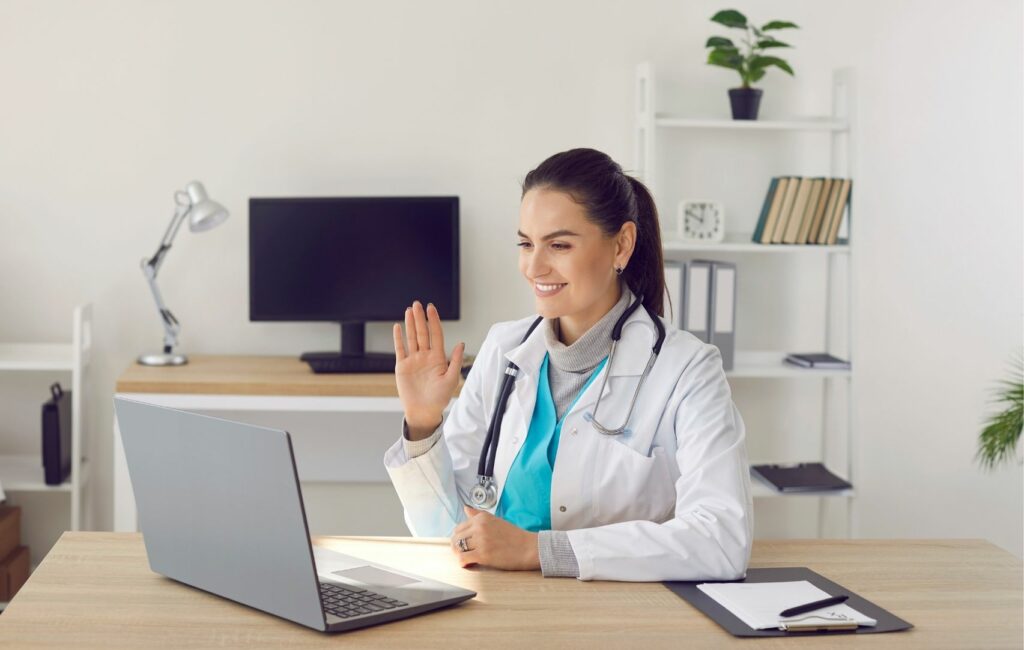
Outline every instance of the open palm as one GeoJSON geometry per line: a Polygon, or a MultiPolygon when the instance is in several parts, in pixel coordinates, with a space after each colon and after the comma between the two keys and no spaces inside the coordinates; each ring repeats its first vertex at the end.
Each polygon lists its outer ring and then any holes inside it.
{"type": "Polygon", "coordinates": [[[446,357],[443,332],[439,315],[435,307],[430,303],[425,311],[419,300],[405,311],[405,337],[403,341],[401,324],[395,323],[393,331],[396,359],[395,373],[398,392],[409,427],[434,427],[439,424],[444,410],[452,396],[457,385],[464,354],[464,342],[454,347],[450,364],[446,357]]]}

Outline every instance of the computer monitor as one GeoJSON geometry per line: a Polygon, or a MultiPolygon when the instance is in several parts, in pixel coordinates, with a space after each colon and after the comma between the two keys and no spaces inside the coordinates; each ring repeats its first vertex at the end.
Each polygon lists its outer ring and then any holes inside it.
{"type": "Polygon", "coordinates": [[[329,321],[341,323],[341,350],[301,355],[318,372],[393,372],[395,359],[393,354],[365,353],[365,322],[370,321],[402,322],[405,308],[415,300],[434,303],[442,319],[459,319],[459,199],[454,196],[418,197],[251,198],[249,204],[249,277],[250,321],[329,321]]]}

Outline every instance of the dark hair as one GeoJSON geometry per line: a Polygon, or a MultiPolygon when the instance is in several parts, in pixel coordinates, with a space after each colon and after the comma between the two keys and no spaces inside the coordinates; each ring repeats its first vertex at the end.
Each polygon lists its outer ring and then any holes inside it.
{"type": "Polygon", "coordinates": [[[642,295],[644,305],[660,316],[664,316],[663,300],[665,288],[663,254],[658,216],[652,196],[642,182],[625,174],[620,165],[602,152],[587,148],[578,148],[554,154],[528,173],[523,183],[522,195],[535,188],[546,187],[569,194],[575,202],[583,206],[589,220],[601,228],[606,236],[612,237],[618,234],[623,224],[629,221],[636,224],[637,236],[633,254],[622,276],[630,290],[638,296],[642,295]]]}

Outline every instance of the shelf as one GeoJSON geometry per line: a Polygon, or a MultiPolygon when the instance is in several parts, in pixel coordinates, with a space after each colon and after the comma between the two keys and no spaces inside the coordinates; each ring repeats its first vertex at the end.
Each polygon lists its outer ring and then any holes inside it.
{"type": "Polygon", "coordinates": [[[702,129],[764,130],[769,131],[773,130],[846,132],[849,126],[847,121],[824,117],[800,118],[788,120],[742,120],[720,119],[687,118],[665,114],[656,114],[655,119],[655,125],[660,127],[702,129]]]}
{"type": "Polygon", "coordinates": [[[851,497],[855,496],[855,490],[851,488],[839,490],[825,490],[790,492],[783,492],[778,490],[772,485],[767,482],[759,475],[751,471],[751,490],[753,498],[786,497],[851,497]]]}
{"type": "Polygon", "coordinates": [[[752,242],[752,234],[727,233],[723,241],[718,243],[709,242],[705,243],[686,242],[663,235],[663,248],[664,252],[739,253],[790,253],[824,253],[849,254],[850,246],[845,239],[836,245],[805,245],[783,244],[760,244],[752,242]]]}
{"type": "Polygon", "coordinates": [[[726,376],[736,378],[810,378],[833,377],[847,377],[851,376],[851,370],[833,369],[815,369],[803,368],[787,364],[783,360],[790,352],[780,351],[736,351],[733,370],[726,370],[726,376]]]}
{"type": "MultiPolygon", "coordinates": [[[[50,486],[45,483],[41,457],[38,453],[27,455],[0,455],[0,487],[5,492],[70,492],[72,487],[70,479],[59,485],[50,486]]],[[[80,467],[81,471],[80,484],[84,486],[87,481],[89,468],[88,461],[82,459],[80,467]]]]}
{"type": "Polygon", "coordinates": [[[74,364],[74,347],[70,344],[56,344],[34,343],[22,344],[0,344],[0,370],[23,370],[38,371],[59,370],[72,371],[74,364]]]}

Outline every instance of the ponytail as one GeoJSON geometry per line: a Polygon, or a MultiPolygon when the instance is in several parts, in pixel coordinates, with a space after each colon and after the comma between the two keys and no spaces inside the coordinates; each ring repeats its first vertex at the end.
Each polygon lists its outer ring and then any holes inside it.
{"type": "Polygon", "coordinates": [[[664,318],[665,314],[664,306],[665,286],[663,251],[660,233],[660,226],[656,207],[652,196],[644,184],[636,178],[627,176],[635,198],[636,209],[637,237],[633,255],[623,274],[629,287],[635,294],[644,296],[643,304],[651,311],[664,318]]]}

